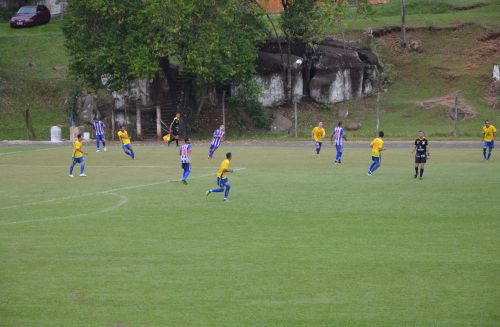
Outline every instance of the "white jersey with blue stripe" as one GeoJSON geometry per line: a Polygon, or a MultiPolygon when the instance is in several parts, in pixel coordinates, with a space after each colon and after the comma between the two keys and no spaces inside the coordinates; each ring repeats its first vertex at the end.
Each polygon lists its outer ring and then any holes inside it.
{"type": "Polygon", "coordinates": [[[344,130],[342,127],[338,126],[333,131],[333,135],[335,139],[335,144],[337,145],[341,145],[343,144],[343,140],[344,134],[345,136],[344,130]]]}
{"type": "Polygon", "coordinates": [[[97,135],[101,136],[105,134],[104,129],[105,126],[103,122],[99,120],[92,123],[93,128],[96,132],[96,136],[97,135]]]}
{"type": "Polygon", "coordinates": [[[223,136],[224,138],[225,132],[219,129],[218,129],[214,131],[212,140],[211,141],[211,146],[214,146],[219,147],[221,143],[223,136]]]}
{"type": "Polygon", "coordinates": [[[192,148],[190,144],[183,144],[180,150],[181,162],[184,163],[190,163],[190,153],[192,150],[192,148]]]}

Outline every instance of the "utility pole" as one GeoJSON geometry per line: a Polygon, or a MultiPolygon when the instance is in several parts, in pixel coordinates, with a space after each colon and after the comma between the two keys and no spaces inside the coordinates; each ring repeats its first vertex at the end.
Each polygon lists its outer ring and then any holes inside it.
{"type": "Polygon", "coordinates": [[[406,0],[401,0],[401,30],[400,41],[400,45],[402,48],[406,48],[406,43],[407,45],[406,38],[406,28],[405,24],[406,14],[406,0]]]}
{"type": "Polygon", "coordinates": [[[458,118],[459,120],[458,113],[458,93],[457,91],[455,95],[454,106],[454,132],[453,134],[455,137],[458,136],[458,118]]]}
{"type": "Polygon", "coordinates": [[[380,93],[378,90],[377,94],[377,98],[376,113],[376,127],[377,137],[380,130],[380,93]]]}
{"type": "Polygon", "coordinates": [[[222,97],[222,123],[225,127],[226,128],[225,110],[225,100],[226,90],[223,90],[222,97]]]}

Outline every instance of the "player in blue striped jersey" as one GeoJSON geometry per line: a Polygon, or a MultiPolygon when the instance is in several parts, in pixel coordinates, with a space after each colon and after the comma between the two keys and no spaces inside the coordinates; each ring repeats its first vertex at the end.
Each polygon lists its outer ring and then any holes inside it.
{"type": "Polygon", "coordinates": [[[225,129],[224,125],[221,125],[218,129],[214,131],[210,146],[208,157],[208,159],[212,159],[214,153],[219,147],[225,135],[225,129]]]}
{"type": "Polygon", "coordinates": [[[333,141],[335,138],[335,144],[337,153],[336,154],[336,158],[334,162],[334,164],[340,164],[343,152],[343,141],[347,141],[346,135],[344,130],[342,126],[342,122],[339,122],[337,127],[335,127],[333,131],[331,137],[331,141],[333,145],[333,141]]]}
{"type": "Polygon", "coordinates": [[[183,173],[182,181],[184,185],[187,185],[187,179],[190,174],[191,170],[191,163],[190,159],[192,148],[189,138],[185,138],[185,144],[181,146],[180,153],[181,161],[182,165],[183,173]]]}
{"type": "Polygon", "coordinates": [[[105,130],[105,123],[100,120],[95,119],[92,123],[92,127],[94,130],[96,134],[96,139],[97,151],[95,152],[100,152],[100,142],[102,142],[103,148],[106,153],[106,149],[105,130]]]}

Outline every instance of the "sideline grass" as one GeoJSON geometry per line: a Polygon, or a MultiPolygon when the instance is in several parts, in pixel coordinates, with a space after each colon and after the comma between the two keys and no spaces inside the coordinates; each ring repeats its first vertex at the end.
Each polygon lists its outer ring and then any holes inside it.
{"type": "MultiPolygon", "coordinates": [[[[385,154],[382,167],[374,177],[365,176],[370,157],[366,149],[346,149],[343,166],[332,166],[333,148],[325,148],[320,159],[313,158],[313,148],[230,147],[234,157],[233,166],[247,168],[231,175],[231,202],[225,203],[215,193],[205,200],[204,191],[215,184],[212,174],[223,156],[220,150],[213,161],[204,160],[207,148],[194,145],[193,178],[187,187],[167,180],[178,179],[181,173],[175,148],[136,146],[138,160],[132,161],[113,147],[106,153],[91,152],[87,159],[87,178],[68,179],[69,147],[0,156],[0,278],[0,326],[11,326],[369,326],[434,325],[447,326],[472,325],[491,326],[500,324],[500,270],[498,205],[500,172],[496,152],[491,162],[482,162],[480,149],[434,149],[423,181],[414,180],[409,149],[389,149],[385,154]],[[23,206],[27,203],[80,195],[73,199],[23,206]],[[124,189],[100,195],[91,193],[151,183],[156,185],[124,189]],[[129,201],[114,210],[124,196],[129,201]]],[[[24,148],[7,148],[12,152],[24,148]]]]}

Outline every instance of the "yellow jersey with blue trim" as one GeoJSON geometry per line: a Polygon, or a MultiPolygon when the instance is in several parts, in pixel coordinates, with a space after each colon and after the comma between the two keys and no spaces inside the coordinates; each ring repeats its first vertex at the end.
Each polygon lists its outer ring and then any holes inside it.
{"type": "Polygon", "coordinates": [[[325,128],[321,128],[315,127],[312,132],[314,139],[317,142],[322,142],[323,139],[326,134],[326,133],[324,129],[325,128]]]}
{"type": "Polygon", "coordinates": [[[229,159],[225,159],[225,161],[224,159],[220,165],[219,169],[217,173],[217,177],[223,179],[227,178],[225,170],[230,168],[230,161],[229,159]]]}
{"type": "Polygon", "coordinates": [[[122,145],[126,145],[130,144],[130,139],[127,131],[119,131],[118,134],[118,136],[122,144],[122,145]]]}
{"type": "Polygon", "coordinates": [[[496,132],[496,128],[492,125],[488,126],[490,127],[483,126],[482,132],[484,135],[484,141],[489,142],[491,142],[493,139],[496,132]]]}
{"type": "Polygon", "coordinates": [[[384,142],[380,137],[376,137],[370,144],[370,145],[372,149],[372,156],[375,157],[380,157],[380,151],[383,147],[384,142]]]}
{"type": "Polygon", "coordinates": [[[83,143],[78,140],[77,139],[74,143],[73,150],[73,158],[79,158],[83,157],[83,143]]]}

